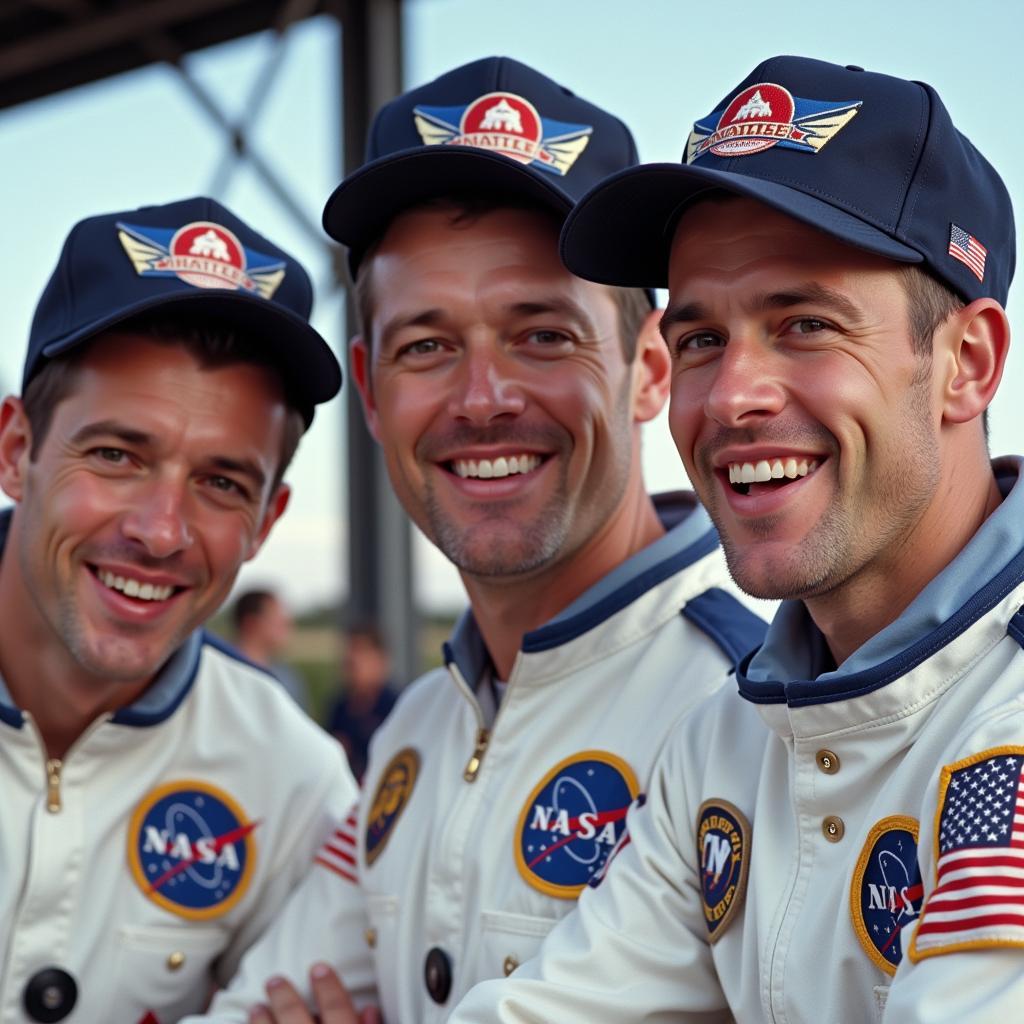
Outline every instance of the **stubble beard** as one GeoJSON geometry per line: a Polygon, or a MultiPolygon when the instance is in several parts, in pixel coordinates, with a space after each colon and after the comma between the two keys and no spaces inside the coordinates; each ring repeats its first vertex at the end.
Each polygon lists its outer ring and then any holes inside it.
{"type": "MultiPolygon", "coordinates": [[[[729,571],[738,586],[753,597],[772,600],[812,599],[827,594],[856,577],[878,553],[894,553],[922,516],[935,495],[940,476],[938,442],[928,420],[928,394],[926,381],[918,378],[907,393],[908,404],[898,439],[894,430],[890,436],[893,450],[888,453],[883,472],[876,478],[867,502],[858,507],[868,514],[860,518],[855,512],[854,502],[839,491],[829,509],[796,546],[767,562],[760,545],[737,545],[723,529],[717,490],[708,510],[719,531],[729,571]]],[[[747,527],[770,543],[778,518],[768,517],[747,527]]],[[[824,469],[833,471],[827,462],[824,469]]]]}

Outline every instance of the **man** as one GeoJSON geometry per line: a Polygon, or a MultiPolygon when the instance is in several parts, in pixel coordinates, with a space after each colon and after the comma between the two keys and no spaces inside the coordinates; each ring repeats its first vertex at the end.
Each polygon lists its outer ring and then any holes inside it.
{"type": "Polygon", "coordinates": [[[728,687],[688,719],[669,741],[643,807],[629,818],[631,844],[613,864],[604,884],[508,984],[480,986],[453,1021],[873,1021],[984,1022],[1017,1019],[1024,997],[1022,875],[1024,784],[1024,502],[1019,459],[988,460],[983,416],[998,386],[1010,339],[1004,305],[1014,266],[1013,214],[1004,185],[927,85],[790,56],[764,63],[692,129],[685,166],[654,166],[621,175],[583,200],[567,227],[563,254],[576,271],[601,280],[668,285],[671,299],[661,325],[674,362],[670,425],[687,470],[720,529],[733,575],[750,593],[785,598],[762,647],[738,667],[739,698],[728,687]]]}
{"type": "MultiPolygon", "coordinates": [[[[329,959],[356,996],[374,983],[386,1021],[440,1021],[473,982],[513,971],[600,871],[622,832],[626,808],[646,785],[653,758],[671,721],[711,692],[741,648],[756,642],[762,623],[732,597],[714,530],[690,494],[675,494],[655,504],[643,490],[640,462],[640,425],[657,414],[667,396],[669,363],[644,292],[604,288],[571,276],[557,259],[558,231],[575,198],[610,172],[635,163],[634,143],[622,122],[520,63],[496,57],[457,69],[385,106],[371,131],[371,161],[339,186],[324,210],[327,230],[349,247],[365,333],[353,346],[352,363],[371,431],[382,446],[393,485],[413,520],[459,568],[471,604],[445,651],[446,664],[408,688],[374,739],[360,804],[319,855],[319,864],[272,933],[245,962],[236,986],[212,1005],[212,1020],[241,1020],[275,970],[301,985],[314,959],[329,959]]],[[[271,1007],[297,1020],[309,1020],[288,985],[270,986],[271,1007]]]]}
{"type": "Polygon", "coordinates": [[[269,677],[221,648],[199,628],[224,600],[242,563],[256,554],[289,500],[283,474],[316,405],[336,394],[340,371],[326,343],[307,323],[312,297],[308,276],[294,260],[211,199],[192,199],[82,220],[71,232],[35,313],[20,398],[7,397],[0,407],[0,484],[15,506],[3,514],[0,570],[0,783],[4,804],[0,851],[0,1018],[12,1021],[109,1021],[168,1024],[205,1006],[212,983],[224,981],[300,878],[333,819],[351,801],[356,789],[335,744],[297,710],[269,677]]]}
{"type": "Polygon", "coordinates": [[[361,779],[366,769],[370,739],[395,705],[396,693],[392,684],[391,656],[381,632],[372,622],[347,628],[343,641],[342,662],[343,691],[334,702],[327,719],[327,730],[342,744],[355,778],[361,779]]]}
{"type": "Polygon", "coordinates": [[[266,668],[278,681],[289,695],[303,711],[309,712],[309,695],[306,683],[296,671],[281,661],[292,638],[294,627],[292,616],[278,595],[267,589],[246,590],[236,599],[232,612],[235,634],[235,646],[245,658],[257,665],[266,668]]]}

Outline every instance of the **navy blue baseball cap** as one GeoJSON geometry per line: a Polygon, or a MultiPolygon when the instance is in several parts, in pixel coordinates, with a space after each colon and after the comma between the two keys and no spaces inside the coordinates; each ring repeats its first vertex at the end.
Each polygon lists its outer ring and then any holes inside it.
{"type": "Polygon", "coordinates": [[[1002,180],[976,148],[957,130],[936,91],[926,84],[800,57],[782,56],[764,61],[709,114],[694,123],[681,164],[650,164],[616,174],[583,198],[565,223],[560,247],[565,264],[579,276],[616,285],[666,286],[671,243],[677,222],[686,205],[712,189],[753,198],[849,244],[899,262],[919,264],[968,301],[989,296],[1005,305],[1015,263],[1015,236],[1011,201],[1002,180]]]}
{"type": "Polygon", "coordinates": [[[614,172],[636,164],[639,158],[631,133],[622,121],[524,64],[507,57],[491,57],[466,64],[396,98],[379,110],[369,133],[366,163],[343,181],[328,200],[322,217],[326,233],[349,248],[349,264],[353,277],[367,248],[382,236],[391,220],[404,209],[435,196],[476,194],[508,196],[550,208],[561,220],[586,191],[614,172]]]}
{"type": "Polygon", "coordinates": [[[74,225],[36,308],[23,373],[22,390],[45,362],[139,315],[159,311],[237,327],[266,344],[308,426],[315,406],[332,398],[341,387],[341,367],[327,343],[308,322],[313,300],[311,281],[302,265],[213,199],[198,197],[165,204],[87,218],[74,225]]]}

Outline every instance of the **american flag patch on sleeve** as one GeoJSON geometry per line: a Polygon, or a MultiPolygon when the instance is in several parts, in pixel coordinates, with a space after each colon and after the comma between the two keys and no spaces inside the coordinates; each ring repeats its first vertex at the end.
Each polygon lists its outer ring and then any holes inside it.
{"type": "Polygon", "coordinates": [[[944,767],[940,782],[940,805],[936,825],[936,885],[924,904],[909,953],[913,960],[966,949],[1024,945],[1024,747],[998,747],[944,767]]]}
{"type": "Polygon", "coordinates": [[[316,855],[315,862],[329,869],[348,881],[358,885],[357,864],[357,828],[358,802],[351,807],[343,823],[332,834],[326,841],[316,855]]]}
{"type": "Polygon", "coordinates": [[[981,282],[984,278],[987,249],[972,235],[954,223],[951,223],[950,238],[948,250],[948,254],[967,266],[981,282]]]}

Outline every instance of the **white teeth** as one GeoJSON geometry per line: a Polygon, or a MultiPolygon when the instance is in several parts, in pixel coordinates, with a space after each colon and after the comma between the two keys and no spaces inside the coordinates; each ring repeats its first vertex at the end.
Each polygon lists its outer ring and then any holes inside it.
{"type": "Polygon", "coordinates": [[[814,471],[819,465],[818,460],[797,459],[793,457],[784,459],[760,460],[755,463],[729,463],[728,468],[729,482],[733,484],[747,484],[785,478],[792,479],[805,476],[814,471]]]}
{"type": "Polygon", "coordinates": [[[501,478],[511,475],[529,473],[541,464],[541,457],[531,454],[521,454],[517,456],[499,457],[492,460],[482,459],[454,459],[453,467],[456,474],[461,478],[478,478],[482,479],[501,478]]]}
{"type": "Polygon", "coordinates": [[[118,576],[108,571],[101,570],[98,574],[101,581],[109,588],[122,592],[128,596],[147,601],[158,601],[167,600],[172,594],[174,588],[169,585],[155,585],[151,583],[141,583],[137,580],[118,576]]]}

